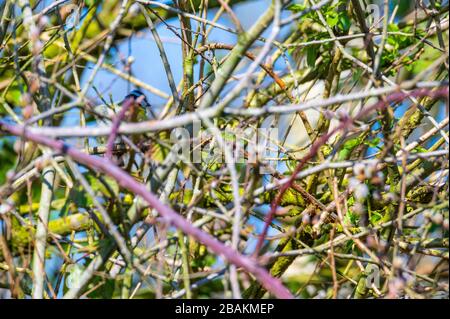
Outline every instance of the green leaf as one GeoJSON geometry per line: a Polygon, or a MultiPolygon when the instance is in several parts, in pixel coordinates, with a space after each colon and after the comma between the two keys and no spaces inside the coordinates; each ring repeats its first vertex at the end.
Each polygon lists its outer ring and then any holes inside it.
{"type": "Polygon", "coordinates": [[[347,160],[350,156],[354,149],[361,143],[360,138],[361,137],[358,137],[347,140],[346,142],[345,142],[342,148],[339,152],[338,159],[341,160],[347,160]]]}
{"type": "Polygon", "coordinates": [[[16,155],[13,149],[12,141],[5,138],[1,139],[0,140],[0,185],[4,183],[5,181],[7,172],[14,167],[16,155]]]}
{"type": "Polygon", "coordinates": [[[351,21],[347,13],[348,12],[341,12],[339,15],[339,23],[338,25],[342,31],[346,32],[349,31],[351,25],[351,21]]]}
{"type": "Polygon", "coordinates": [[[377,137],[373,138],[374,139],[364,141],[364,144],[374,148],[378,147],[379,144],[381,140],[379,137],[377,137]]]}
{"type": "Polygon", "coordinates": [[[302,4],[292,4],[287,7],[287,10],[289,10],[295,13],[298,12],[304,11],[306,8],[306,6],[302,4]]]}
{"type": "Polygon", "coordinates": [[[350,211],[349,210],[344,218],[344,222],[345,221],[352,225],[357,225],[359,220],[359,215],[354,213],[350,211]]]}
{"type": "Polygon", "coordinates": [[[398,32],[399,30],[399,28],[397,24],[393,23],[392,23],[388,25],[388,31],[391,32],[398,32]]]}
{"type": "Polygon", "coordinates": [[[307,63],[309,67],[314,67],[318,56],[320,46],[316,45],[312,45],[308,47],[307,47],[306,51],[307,55],[307,63]]]}
{"type": "Polygon", "coordinates": [[[411,153],[425,153],[429,151],[425,148],[420,146],[416,146],[412,151],[411,149],[411,153]]]}
{"type": "Polygon", "coordinates": [[[371,212],[370,221],[372,225],[376,225],[378,221],[382,220],[383,216],[382,214],[377,211],[373,211],[371,212]]]}
{"type": "Polygon", "coordinates": [[[327,23],[330,27],[334,27],[339,21],[339,17],[338,13],[334,11],[330,11],[326,18],[327,23]]]}

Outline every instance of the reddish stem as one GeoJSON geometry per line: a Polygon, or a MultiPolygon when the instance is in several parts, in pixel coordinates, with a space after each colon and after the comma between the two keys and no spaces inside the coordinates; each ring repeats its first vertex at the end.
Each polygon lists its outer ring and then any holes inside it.
{"type": "Polygon", "coordinates": [[[129,97],[123,102],[121,108],[119,112],[113,119],[111,130],[111,132],[109,136],[107,141],[105,157],[110,160],[112,160],[112,153],[114,145],[114,142],[118,133],[119,128],[121,123],[124,119],[127,112],[133,105],[135,101],[133,97],[129,97]]]}
{"type": "Polygon", "coordinates": [[[54,140],[38,134],[27,132],[25,127],[18,125],[10,125],[0,120],[0,131],[8,132],[13,135],[22,137],[26,139],[48,147],[55,151],[69,156],[77,162],[90,168],[104,173],[115,179],[121,186],[140,196],[148,202],[151,206],[157,210],[167,223],[172,225],[196,239],[207,247],[213,252],[224,257],[229,262],[239,267],[254,275],[259,282],[277,298],[288,299],[294,298],[287,288],[283,286],[280,280],[271,276],[267,270],[257,264],[255,260],[243,255],[222,243],[210,235],[195,227],[188,221],[169,207],[164,205],[155,195],[147,190],[145,185],[138,182],[131,176],[107,159],[86,154],[60,140],[54,140]]]}

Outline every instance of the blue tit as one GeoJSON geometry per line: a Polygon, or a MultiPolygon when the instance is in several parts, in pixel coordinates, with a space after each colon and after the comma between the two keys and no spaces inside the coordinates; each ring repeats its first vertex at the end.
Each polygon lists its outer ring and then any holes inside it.
{"type": "Polygon", "coordinates": [[[139,100],[141,101],[137,104],[138,108],[136,111],[136,116],[132,116],[131,122],[132,121],[139,121],[137,122],[144,121],[150,119],[155,119],[156,117],[151,108],[151,104],[148,101],[144,93],[139,90],[135,89],[125,96],[124,100],[120,103],[122,105],[128,99],[134,99],[135,101],[139,100]]]}
{"type": "MultiPolygon", "coordinates": [[[[156,119],[155,115],[151,109],[151,106],[146,97],[140,90],[135,89],[125,96],[124,100],[119,104],[122,106],[131,99],[131,106],[125,116],[128,122],[139,122],[147,120],[150,118],[156,119]]],[[[135,156],[135,150],[131,149],[129,156],[128,164],[126,168],[129,172],[130,171],[134,162],[135,156]]],[[[131,140],[135,145],[139,144],[140,137],[137,135],[132,135],[131,140]]]]}
{"type": "Polygon", "coordinates": [[[132,90],[121,102],[110,105],[101,104],[94,107],[94,111],[99,115],[106,117],[109,120],[101,120],[104,122],[109,122],[116,116],[124,102],[128,99],[138,100],[142,95],[143,97],[138,104],[134,105],[132,112],[129,112],[125,118],[125,121],[130,122],[137,122],[144,121],[150,119],[157,119],[151,108],[151,106],[146,97],[140,90],[132,90]]]}

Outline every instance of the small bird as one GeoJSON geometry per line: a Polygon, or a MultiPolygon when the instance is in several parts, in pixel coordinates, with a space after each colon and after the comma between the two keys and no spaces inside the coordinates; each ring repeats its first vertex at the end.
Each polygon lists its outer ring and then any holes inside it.
{"type": "MultiPolygon", "coordinates": [[[[140,122],[145,121],[149,119],[156,119],[156,117],[152,110],[151,105],[148,101],[144,93],[137,89],[135,89],[125,96],[125,98],[119,103],[120,107],[116,110],[115,114],[111,118],[114,125],[123,121],[130,122],[140,122]]],[[[142,147],[142,136],[133,135],[129,141],[139,148],[142,147]]],[[[135,155],[135,149],[132,148],[129,153],[128,160],[127,170],[131,169],[134,162],[135,155]]],[[[123,162],[125,158],[121,157],[119,162],[123,162]]],[[[111,143],[111,136],[108,140],[108,144],[111,143]]],[[[106,154],[109,156],[112,154],[108,153],[106,154]]]]}
{"type": "Polygon", "coordinates": [[[134,101],[138,102],[138,106],[140,106],[140,107],[137,111],[136,118],[135,116],[135,121],[143,121],[151,118],[155,119],[156,117],[151,108],[151,104],[148,101],[144,93],[137,89],[131,91],[128,95],[126,95],[124,99],[120,104],[123,105],[124,102],[128,99],[134,99],[134,101]]]}
{"type": "Polygon", "coordinates": [[[133,99],[132,107],[135,104],[134,101],[139,102],[134,106],[140,106],[137,108],[133,108],[132,112],[128,112],[124,119],[127,122],[138,122],[147,120],[152,119],[157,119],[151,108],[152,107],[148,101],[144,93],[139,90],[135,89],[125,96],[124,99],[117,103],[109,104],[110,105],[103,104],[95,106],[93,109],[98,115],[106,117],[107,118],[101,121],[107,123],[120,113],[121,108],[128,99],[133,99]]]}

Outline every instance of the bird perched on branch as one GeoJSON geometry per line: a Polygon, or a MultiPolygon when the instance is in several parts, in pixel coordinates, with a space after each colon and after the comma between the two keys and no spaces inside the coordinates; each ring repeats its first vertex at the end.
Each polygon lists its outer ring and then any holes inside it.
{"type": "MultiPolygon", "coordinates": [[[[151,119],[155,119],[156,117],[152,110],[152,108],[145,95],[139,90],[135,89],[125,96],[125,98],[117,105],[112,105],[113,109],[109,108],[105,108],[95,109],[110,119],[107,120],[103,119],[102,122],[107,122],[111,121],[111,134],[108,138],[106,146],[106,157],[111,158],[119,127],[122,122],[139,122],[151,119]]],[[[128,141],[124,140],[129,146],[132,146],[128,157],[128,161],[127,170],[131,169],[135,158],[136,152],[138,148],[142,151],[143,143],[147,140],[141,135],[132,135],[128,141]]],[[[116,159],[123,164],[125,159],[126,158],[120,156],[116,159]]]]}
{"type": "Polygon", "coordinates": [[[125,96],[123,100],[118,103],[108,104],[103,104],[95,106],[93,110],[96,114],[106,118],[101,121],[108,123],[120,114],[123,106],[129,106],[129,110],[126,110],[125,117],[120,121],[131,122],[138,122],[156,118],[151,106],[146,97],[144,93],[139,90],[135,89],[125,96]]]}
{"type": "Polygon", "coordinates": [[[128,94],[120,104],[123,105],[127,99],[133,99],[133,101],[139,108],[133,112],[137,113],[135,114],[135,119],[132,113],[131,117],[132,116],[129,120],[132,122],[137,121],[142,121],[150,119],[155,119],[156,117],[151,108],[151,106],[143,92],[139,90],[135,89],[128,94]]]}

